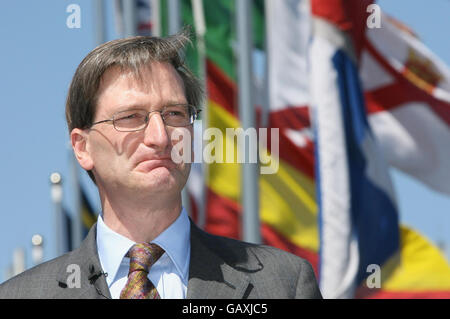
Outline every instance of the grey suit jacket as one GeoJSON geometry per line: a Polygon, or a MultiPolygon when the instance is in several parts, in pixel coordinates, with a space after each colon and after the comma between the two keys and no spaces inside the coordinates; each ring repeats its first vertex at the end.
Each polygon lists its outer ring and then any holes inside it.
{"type": "MultiPolygon", "coordinates": [[[[322,298],[312,268],[308,262],[294,255],[272,247],[246,243],[228,238],[211,235],[201,230],[191,221],[191,255],[187,293],[187,299],[208,298],[322,298]]],[[[109,290],[99,260],[96,241],[96,225],[94,225],[79,248],[62,256],[41,264],[14,277],[0,285],[0,298],[90,298],[111,298],[109,290]],[[75,267],[70,265],[78,265],[81,274],[79,286],[73,276],[75,267]]]]}

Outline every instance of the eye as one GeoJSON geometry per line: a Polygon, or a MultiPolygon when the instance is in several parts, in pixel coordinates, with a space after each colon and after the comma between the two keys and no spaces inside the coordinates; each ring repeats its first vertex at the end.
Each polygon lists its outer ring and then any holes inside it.
{"type": "Polygon", "coordinates": [[[135,113],[130,113],[118,114],[116,118],[114,119],[117,121],[121,121],[137,119],[141,119],[145,117],[144,115],[140,113],[134,112],[135,113]]]}
{"type": "Polygon", "coordinates": [[[124,117],[121,119],[132,119],[137,117],[139,115],[135,113],[136,114],[131,114],[124,117]]]}
{"type": "Polygon", "coordinates": [[[164,113],[166,114],[164,115],[175,116],[184,116],[185,113],[180,111],[169,111],[164,113]]]}
{"type": "Polygon", "coordinates": [[[165,117],[186,117],[187,115],[186,108],[184,107],[170,107],[166,109],[165,109],[162,114],[165,117]]]}

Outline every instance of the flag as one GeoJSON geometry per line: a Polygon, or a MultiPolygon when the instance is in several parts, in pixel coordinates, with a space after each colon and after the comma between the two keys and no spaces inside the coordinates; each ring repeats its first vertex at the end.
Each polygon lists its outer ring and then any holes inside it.
{"type": "Polygon", "coordinates": [[[367,29],[361,54],[361,75],[371,124],[389,163],[435,190],[445,194],[450,194],[450,171],[448,161],[450,154],[450,69],[420,41],[411,29],[388,15],[381,13],[382,29],[367,29]]]}
{"type": "Polygon", "coordinates": [[[65,243],[66,247],[64,248],[66,252],[71,251],[74,247],[73,248],[72,231],[72,227],[73,227],[72,223],[72,219],[71,215],[67,209],[67,208],[63,206],[62,209],[64,226],[65,230],[64,234],[66,239],[65,238],[65,243]]]}
{"type": "MultiPolygon", "coordinates": [[[[313,164],[312,143],[309,143],[306,151],[296,148],[288,136],[300,127],[310,126],[303,109],[284,112],[274,112],[270,115],[268,128],[277,128],[288,119],[289,128],[280,132],[280,155],[278,174],[260,175],[260,213],[262,224],[262,236],[264,243],[287,250],[308,259],[317,271],[318,231],[315,222],[317,215],[313,177],[313,164]]],[[[231,23],[234,15],[234,1],[203,1],[206,24],[206,70],[208,127],[219,128],[224,134],[223,145],[227,145],[225,129],[240,127],[236,102],[237,98],[236,77],[233,48],[236,38],[234,27],[231,23]]],[[[206,215],[201,223],[207,231],[229,237],[242,239],[241,226],[241,213],[240,168],[238,163],[212,163],[207,166],[207,176],[198,177],[202,170],[196,169],[192,171],[187,185],[196,199],[203,198],[197,193],[201,186],[197,183],[204,178],[206,183],[206,215]]],[[[260,27],[264,19],[263,1],[254,1],[253,20],[255,47],[261,50],[263,46],[264,34],[260,27]]],[[[190,1],[183,1],[183,15],[184,23],[193,25],[190,1]]],[[[267,150],[271,150],[271,137],[269,129],[267,150]]],[[[261,112],[261,107],[257,105],[257,111],[261,112]]],[[[225,154],[225,148],[220,154],[225,154]]],[[[202,203],[195,205],[199,207],[202,203]]]]}
{"type": "MultiPolygon", "coordinates": [[[[357,59],[364,50],[364,37],[367,6],[371,1],[311,1],[311,7],[308,1],[269,2],[267,28],[268,40],[269,85],[271,108],[278,113],[286,113],[286,109],[303,110],[303,124],[294,132],[290,130],[289,137],[293,144],[306,151],[311,143],[315,142],[317,202],[320,208],[319,218],[314,226],[320,228],[319,271],[322,293],[327,297],[350,297],[356,292],[356,297],[444,297],[450,294],[450,269],[446,260],[433,245],[412,229],[401,226],[396,230],[395,196],[380,155],[386,155],[376,149],[385,150],[386,139],[379,139],[378,134],[381,128],[375,128],[374,122],[365,117],[364,103],[370,111],[370,101],[366,103],[367,91],[362,95],[357,72],[357,59]],[[369,265],[381,265],[380,288],[368,286],[364,278],[371,274],[369,265]],[[390,237],[377,240],[377,236],[382,233],[390,237]],[[304,109],[308,106],[312,107],[312,115],[304,109]]],[[[392,50],[395,45],[385,46],[392,50]]],[[[285,118],[286,123],[293,120],[285,118]]]]}
{"type": "Polygon", "coordinates": [[[371,265],[381,266],[396,252],[399,246],[399,233],[398,216],[395,197],[385,161],[379,149],[367,120],[364,99],[360,83],[354,47],[348,33],[341,29],[334,21],[339,20],[341,24],[351,24],[350,17],[344,13],[351,2],[312,0],[312,24],[314,28],[310,49],[310,104],[313,114],[313,126],[315,130],[317,197],[319,208],[320,248],[319,281],[322,293],[327,298],[354,298],[356,288],[368,275],[367,269],[371,265]],[[315,8],[325,6],[333,8],[325,14],[315,8]]]}
{"type": "MultiPolygon", "coordinates": [[[[275,174],[260,176],[260,205],[261,231],[264,243],[289,251],[310,261],[319,278],[321,233],[319,214],[320,192],[321,186],[315,172],[324,173],[315,164],[316,156],[314,119],[310,114],[311,100],[309,74],[311,67],[309,54],[312,19],[308,1],[287,0],[283,1],[266,1],[265,14],[269,77],[278,76],[277,80],[269,80],[270,110],[268,117],[268,128],[279,128],[279,171],[275,174]],[[269,17],[280,12],[273,10],[272,5],[285,6],[285,12],[277,23],[269,17]],[[295,36],[294,40],[283,43],[283,38],[290,35],[295,36]],[[294,13],[300,16],[293,20],[294,13]]],[[[357,249],[351,248],[367,261],[358,261],[358,267],[353,266],[351,290],[360,298],[397,298],[450,297],[450,270],[448,263],[436,247],[417,232],[401,224],[397,230],[396,251],[391,254],[393,248],[389,247],[374,263],[381,263],[381,288],[369,287],[366,280],[372,278],[371,268],[364,268],[370,261],[357,249]]],[[[236,102],[237,91],[233,48],[236,42],[235,31],[230,21],[234,21],[234,1],[204,1],[206,32],[205,36],[208,127],[216,127],[222,129],[240,127],[236,102]]],[[[240,172],[238,164],[208,164],[205,176],[201,176],[203,170],[195,169],[188,181],[197,209],[202,203],[197,202],[206,196],[205,211],[201,225],[209,232],[230,237],[241,239],[240,172]],[[206,185],[206,194],[199,194],[199,182],[204,178],[206,185]]],[[[360,94],[349,95],[347,100],[338,102],[353,105],[350,109],[356,111],[353,123],[357,130],[344,133],[352,137],[360,162],[370,169],[365,171],[359,167],[359,173],[366,183],[372,182],[385,197],[386,202],[390,201],[395,207],[395,197],[385,175],[373,176],[377,169],[384,170],[382,162],[372,160],[371,145],[378,141],[384,157],[392,164],[391,155],[385,153],[386,148],[379,136],[380,129],[373,126],[372,102],[368,99],[365,78],[361,73],[364,102],[360,94]],[[369,115],[365,121],[361,104],[365,102],[369,115]]],[[[349,9],[354,27],[349,28],[348,21],[334,21],[349,32],[354,46],[355,61],[341,55],[344,67],[339,74],[345,74],[348,81],[341,84],[355,91],[358,86],[350,80],[356,78],[355,67],[364,65],[365,31],[361,26],[366,20],[356,16],[366,2],[355,2],[349,9]]],[[[257,47],[262,48],[264,13],[262,2],[257,0],[254,10],[254,36],[257,47]]],[[[184,23],[193,25],[190,1],[182,1],[184,23]]],[[[324,6],[315,10],[332,11],[332,7],[323,2],[324,6]]],[[[383,219],[369,211],[368,216],[383,223],[383,219]]],[[[194,66],[196,59],[188,54],[187,59],[194,66]]],[[[365,242],[359,247],[367,247],[365,242]]],[[[343,7],[334,8],[342,11],[343,7]]],[[[385,226],[378,224],[381,229],[385,226]]]]}

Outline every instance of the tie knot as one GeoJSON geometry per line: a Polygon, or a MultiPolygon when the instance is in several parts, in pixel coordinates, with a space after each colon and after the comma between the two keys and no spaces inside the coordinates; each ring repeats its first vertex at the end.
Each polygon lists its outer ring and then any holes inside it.
{"type": "Polygon", "coordinates": [[[130,249],[127,254],[130,258],[130,264],[129,273],[138,270],[144,271],[148,273],[150,267],[163,255],[164,251],[161,247],[155,244],[151,243],[140,243],[133,245],[130,249]]]}

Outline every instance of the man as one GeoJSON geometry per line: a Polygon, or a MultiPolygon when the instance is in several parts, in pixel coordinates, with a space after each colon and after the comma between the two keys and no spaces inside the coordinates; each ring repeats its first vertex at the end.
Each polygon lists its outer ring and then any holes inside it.
{"type": "Polygon", "coordinates": [[[136,37],[112,41],[101,45],[87,55],[76,71],[68,93],[66,114],[72,146],[78,162],[89,174],[98,187],[103,212],[78,249],[20,274],[0,286],[0,298],[321,298],[312,268],[305,260],[275,248],[251,244],[208,234],[196,227],[188,217],[181,203],[181,193],[189,174],[191,164],[172,160],[172,151],[181,138],[190,138],[193,122],[197,115],[202,96],[202,89],[197,80],[181,61],[180,52],[190,40],[183,32],[170,38],[136,37]]]}

